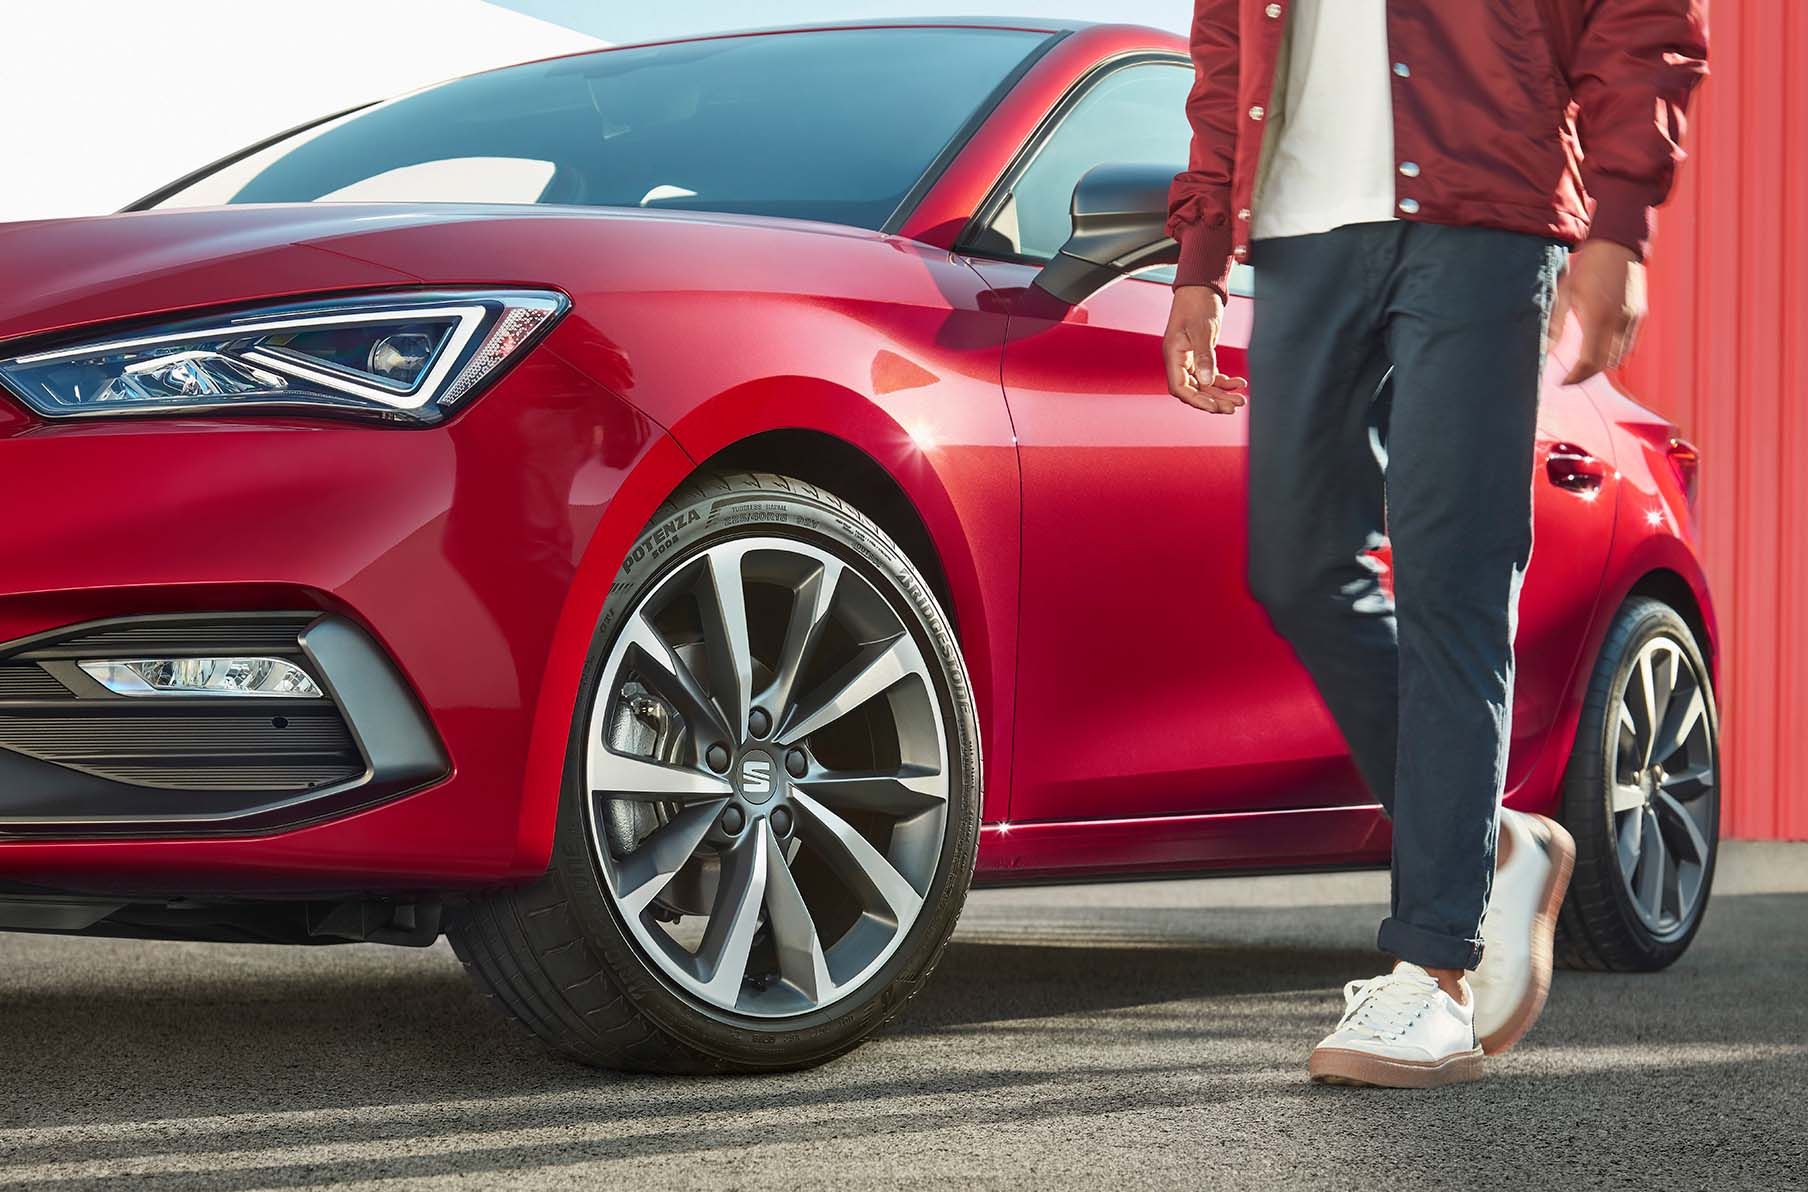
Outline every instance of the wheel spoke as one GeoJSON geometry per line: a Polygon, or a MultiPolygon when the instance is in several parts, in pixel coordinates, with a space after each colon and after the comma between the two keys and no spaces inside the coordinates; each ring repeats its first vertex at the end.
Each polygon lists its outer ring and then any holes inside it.
{"type": "Polygon", "coordinates": [[[1637,729],[1637,753],[1640,769],[1649,766],[1659,722],[1657,685],[1653,670],[1651,653],[1647,651],[1639,656],[1637,667],[1638,690],[1628,695],[1634,703],[1634,712],[1641,720],[1637,729]]]}
{"type": "Polygon", "coordinates": [[[709,697],[690,669],[669,646],[645,618],[637,614],[624,629],[624,638],[631,657],[646,663],[636,667],[636,672],[646,686],[675,707],[693,731],[710,725],[720,735],[732,737],[732,732],[721,711],[709,697]]]}
{"type": "Polygon", "coordinates": [[[1660,788],[1675,800],[1682,803],[1690,802],[1709,792],[1716,782],[1714,767],[1710,764],[1704,764],[1688,770],[1666,775],[1660,788]]]}
{"type": "Polygon", "coordinates": [[[772,680],[759,700],[781,726],[792,713],[796,682],[818,641],[831,609],[844,569],[838,561],[830,560],[823,563],[796,589],[779,660],[772,680]]]}
{"type": "Polygon", "coordinates": [[[1654,917],[1660,917],[1663,909],[1663,893],[1668,877],[1669,860],[1662,835],[1657,826],[1654,812],[1647,811],[1640,816],[1644,822],[1641,829],[1642,841],[1636,889],[1638,901],[1654,917]]]}
{"type": "Polygon", "coordinates": [[[895,817],[908,817],[944,803],[948,796],[947,774],[929,767],[906,765],[895,771],[881,772],[817,771],[795,781],[794,786],[804,789],[826,804],[843,809],[873,811],[895,817]]]}
{"type": "Polygon", "coordinates": [[[814,921],[791,872],[784,850],[763,820],[760,830],[766,856],[767,876],[766,896],[768,923],[777,951],[781,975],[818,1005],[832,995],[837,985],[829,974],[826,958],[814,921]]]}
{"type": "Polygon", "coordinates": [[[1670,713],[1670,707],[1676,695],[1678,686],[1683,676],[1682,661],[1680,653],[1668,639],[1661,639],[1651,647],[1655,699],[1653,724],[1660,726],[1666,722],[1670,713]]]}
{"type": "Polygon", "coordinates": [[[1709,849],[1708,844],[1693,816],[1668,791],[1660,790],[1655,794],[1653,806],[1659,820],[1668,820],[1679,835],[1688,859],[1698,864],[1706,865],[1709,849]]]}
{"type": "Polygon", "coordinates": [[[638,915],[669,885],[673,878],[697,851],[724,804],[719,801],[691,805],[652,834],[631,855],[615,862],[616,895],[621,905],[632,914],[638,915]]]}
{"type": "Polygon", "coordinates": [[[715,624],[705,633],[716,691],[725,703],[723,710],[738,734],[745,726],[750,708],[753,662],[749,637],[742,565],[746,552],[745,548],[736,550],[719,549],[707,555],[707,570],[710,599],[704,602],[706,615],[713,616],[715,624]]]}
{"type": "Polygon", "coordinates": [[[893,921],[901,927],[913,921],[922,904],[922,897],[893,864],[844,819],[802,791],[793,791],[793,804],[802,814],[801,821],[808,831],[808,839],[842,880],[880,899],[893,921]]]}
{"type": "Polygon", "coordinates": [[[733,792],[728,781],[692,768],[670,765],[648,758],[614,752],[599,740],[591,743],[588,760],[588,779],[593,792],[637,801],[688,802],[699,800],[720,800],[733,792]]]}
{"type": "Polygon", "coordinates": [[[1705,713],[1705,701],[1701,690],[1698,686],[1684,699],[1672,701],[1667,711],[1653,750],[1652,761],[1662,764],[1682,750],[1705,713]]]}
{"type": "Polygon", "coordinates": [[[919,651],[908,633],[901,633],[896,637],[869,647],[827,681],[807,706],[800,707],[778,737],[779,744],[790,745],[853,711],[913,673],[926,676],[924,664],[919,651]]]}
{"type": "Polygon", "coordinates": [[[1642,807],[1646,801],[1643,788],[1635,783],[1616,782],[1613,789],[1612,804],[1612,812],[1616,814],[1633,810],[1642,807]]]}
{"type": "Polygon", "coordinates": [[[1626,815],[1617,828],[1617,854],[1622,874],[1630,884],[1633,878],[1642,854],[1643,834],[1645,812],[1641,803],[1640,808],[1626,815]]]}
{"type": "Polygon", "coordinates": [[[749,834],[733,850],[725,854],[718,895],[698,952],[705,994],[721,1005],[733,1007],[743,985],[768,886],[768,859],[762,832],[749,834]]]}

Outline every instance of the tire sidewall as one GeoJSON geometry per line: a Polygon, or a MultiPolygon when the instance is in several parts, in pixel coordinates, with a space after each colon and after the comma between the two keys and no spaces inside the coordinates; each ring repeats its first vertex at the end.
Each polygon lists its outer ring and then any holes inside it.
{"type": "Polygon", "coordinates": [[[784,1068],[816,1062],[852,1047],[883,1023],[916,989],[952,932],[970,884],[977,848],[981,788],[977,727],[967,675],[950,626],[924,580],[899,549],[863,516],[833,497],[802,483],[768,476],[736,476],[705,483],[706,492],[682,492],[661,511],[630,551],[605,603],[586,663],[572,726],[551,874],[564,888],[583,937],[636,1008],[683,1044],[737,1066],[784,1068]],[[786,1019],[760,1019],[736,1015],[700,1001],[668,979],[633,938],[603,884],[583,809],[588,728],[608,657],[625,618],[666,575],[710,545],[748,536],[795,538],[829,551],[861,571],[896,608],[930,663],[951,749],[949,804],[941,854],[921,912],[903,943],[861,989],[819,1010],[786,1019]]]}

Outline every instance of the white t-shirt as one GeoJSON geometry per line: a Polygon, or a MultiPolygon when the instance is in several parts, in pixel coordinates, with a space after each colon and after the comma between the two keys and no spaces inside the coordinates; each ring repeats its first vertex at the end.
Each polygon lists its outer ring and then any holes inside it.
{"type": "Polygon", "coordinates": [[[1278,103],[1281,125],[1272,144],[1254,209],[1253,239],[1315,234],[1350,224],[1393,220],[1395,199],[1392,87],[1386,24],[1386,0],[1292,0],[1285,81],[1278,103]]]}

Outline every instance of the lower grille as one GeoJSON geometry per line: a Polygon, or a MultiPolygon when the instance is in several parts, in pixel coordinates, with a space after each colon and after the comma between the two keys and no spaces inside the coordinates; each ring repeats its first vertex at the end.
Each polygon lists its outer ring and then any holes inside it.
{"type": "Polygon", "coordinates": [[[116,700],[96,708],[97,701],[72,701],[75,705],[54,713],[0,710],[0,747],[123,782],[169,789],[306,790],[359,777],[365,767],[348,727],[335,708],[242,709],[242,700],[206,713],[160,706],[127,713],[116,700]]]}
{"type": "Polygon", "coordinates": [[[35,663],[0,665],[0,701],[63,701],[75,699],[74,694],[64,685],[35,663]]]}

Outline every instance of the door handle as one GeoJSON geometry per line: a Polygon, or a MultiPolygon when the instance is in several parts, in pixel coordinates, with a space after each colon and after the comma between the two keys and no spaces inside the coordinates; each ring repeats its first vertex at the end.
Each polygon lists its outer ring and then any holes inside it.
{"type": "Polygon", "coordinates": [[[1547,477],[1554,486],[1570,491],[1587,493],[1599,491],[1604,482],[1607,469],[1604,463],[1582,448],[1566,443],[1556,443],[1547,450],[1545,466],[1547,477]]]}

